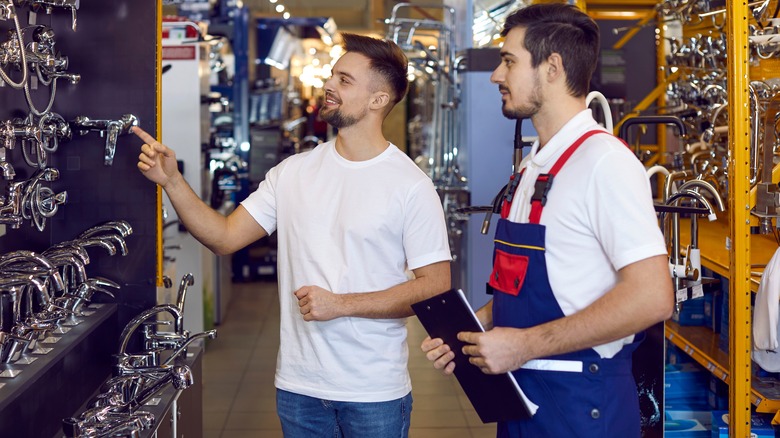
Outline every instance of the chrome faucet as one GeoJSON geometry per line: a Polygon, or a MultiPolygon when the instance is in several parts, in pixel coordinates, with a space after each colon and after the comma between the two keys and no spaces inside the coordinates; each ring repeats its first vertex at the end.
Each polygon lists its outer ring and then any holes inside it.
{"type": "Polygon", "coordinates": [[[191,336],[175,351],[171,355],[162,365],[169,365],[180,355],[186,352],[187,347],[194,341],[198,339],[204,338],[215,339],[217,336],[217,329],[213,329],[208,331],[196,334],[191,336]]]}
{"type": "Polygon", "coordinates": [[[129,114],[125,114],[118,120],[92,120],[85,116],[79,116],[72,122],[73,128],[77,129],[81,135],[85,135],[90,131],[96,131],[100,133],[101,137],[106,135],[104,164],[108,166],[112,165],[116,148],[118,136],[124,134],[128,134],[131,127],[138,126],[139,122],[136,116],[129,114]]]}
{"type": "Polygon", "coordinates": [[[126,349],[132,335],[138,328],[144,322],[153,316],[163,312],[169,312],[174,318],[174,330],[176,335],[186,339],[183,328],[183,314],[177,306],[170,304],[160,304],[144,311],[128,322],[120,335],[120,345],[118,353],[119,356],[126,355],[126,349]]]}
{"type": "Polygon", "coordinates": [[[180,285],[178,291],[176,305],[183,314],[184,308],[186,296],[187,288],[190,286],[194,285],[194,277],[192,273],[186,273],[180,281],[180,285]]]}

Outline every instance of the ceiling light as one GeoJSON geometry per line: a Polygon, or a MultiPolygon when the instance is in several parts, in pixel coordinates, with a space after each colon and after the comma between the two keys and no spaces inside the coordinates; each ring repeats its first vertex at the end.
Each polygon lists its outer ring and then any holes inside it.
{"type": "Polygon", "coordinates": [[[283,17],[285,20],[290,18],[290,16],[291,16],[289,12],[284,12],[283,15],[283,17]]]}
{"type": "Polygon", "coordinates": [[[284,5],[279,4],[279,5],[276,6],[275,11],[279,13],[283,12],[285,8],[284,5]]]}

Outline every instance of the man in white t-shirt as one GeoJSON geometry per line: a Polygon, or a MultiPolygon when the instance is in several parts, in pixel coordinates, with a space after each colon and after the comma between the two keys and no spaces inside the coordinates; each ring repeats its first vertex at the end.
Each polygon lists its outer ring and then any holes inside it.
{"type": "MultiPolygon", "coordinates": [[[[641,331],[672,315],[674,301],[664,240],[658,226],[645,169],[625,144],[596,124],[585,104],[590,80],[598,59],[599,31],[595,22],[572,4],[535,4],[518,10],[507,18],[502,34],[506,38],[501,51],[501,63],[490,77],[501,91],[504,116],[513,119],[530,118],[540,137],[508,185],[502,201],[502,217],[497,225],[492,271],[488,284],[494,298],[476,313],[488,332],[458,334],[471,363],[489,374],[511,371],[525,394],[538,408],[530,419],[499,422],[498,437],[640,437],[640,414],[636,387],[631,370],[631,355],[642,337],[641,331]]],[[[436,368],[452,374],[454,353],[440,340],[427,338],[421,346],[436,368]]]]}
{"type": "Polygon", "coordinates": [[[144,142],[138,165],[145,176],[163,187],[188,231],[216,254],[229,254],[276,230],[278,237],[278,272],[281,318],[280,343],[276,372],[277,408],[285,438],[335,437],[407,437],[412,404],[410,379],[408,374],[405,318],[413,314],[410,305],[450,288],[450,250],[442,206],[431,180],[411,159],[384,138],[381,125],[393,106],[405,96],[407,59],[395,43],[357,35],[343,34],[345,53],[332,68],[332,76],[325,84],[325,99],[319,116],[339,130],[335,139],[287,159],[269,171],[263,183],[226,218],[207,206],[193,193],[176,167],[175,153],[138,128],[134,131],[144,142]]]}

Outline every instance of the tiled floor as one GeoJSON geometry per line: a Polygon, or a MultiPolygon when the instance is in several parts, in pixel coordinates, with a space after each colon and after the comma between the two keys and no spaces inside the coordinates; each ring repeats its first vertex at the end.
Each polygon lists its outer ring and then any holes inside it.
{"type": "MultiPolygon", "coordinates": [[[[205,353],[203,384],[204,438],[273,438],[282,437],[280,425],[275,412],[275,391],[273,380],[279,332],[279,318],[277,288],[274,282],[233,284],[233,297],[225,320],[218,328],[218,338],[210,342],[205,353]]],[[[453,376],[445,377],[432,368],[418,347],[426,333],[413,316],[409,320],[410,364],[414,399],[410,434],[410,438],[495,438],[495,426],[482,424],[453,376]]]]}

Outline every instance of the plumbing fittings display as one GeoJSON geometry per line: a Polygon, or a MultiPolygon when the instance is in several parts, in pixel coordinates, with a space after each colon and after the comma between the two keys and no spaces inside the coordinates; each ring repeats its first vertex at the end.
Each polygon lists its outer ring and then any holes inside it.
{"type": "Polygon", "coordinates": [[[59,243],[40,253],[22,250],[0,255],[0,363],[29,363],[35,360],[35,355],[48,354],[52,349],[39,346],[39,342],[47,339],[54,334],[62,335],[68,332],[68,327],[79,324],[82,318],[93,313],[85,309],[92,301],[95,293],[102,293],[114,298],[113,290],[118,290],[120,285],[108,279],[97,277],[91,278],[87,276],[85,267],[90,260],[87,248],[96,246],[105,249],[111,256],[117,253],[128,254],[124,239],[132,233],[131,225],[123,221],[112,221],[88,229],[75,239],[59,243]]]}
{"type": "Polygon", "coordinates": [[[13,229],[20,228],[26,219],[36,229],[43,231],[47,218],[51,218],[67,200],[67,191],[57,192],[44,184],[59,179],[59,171],[48,165],[48,157],[57,151],[59,144],[72,138],[73,129],[82,135],[96,130],[103,138],[104,164],[108,166],[113,164],[118,136],[128,134],[130,127],[138,125],[138,120],[133,114],[126,114],[115,120],[107,119],[94,120],[85,116],[78,116],[70,122],[52,110],[55,102],[58,79],[64,79],[72,85],[78,84],[82,76],[68,71],[69,58],[58,51],[55,30],[48,25],[34,23],[34,13],[52,14],[57,10],[70,10],[72,17],[72,30],[75,31],[80,0],[0,0],[0,27],[5,22],[10,23],[6,39],[0,41],[0,84],[6,85],[12,90],[22,90],[27,107],[27,116],[3,120],[0,114],[0,172],[7,183],[0,200],[0,224],[7,224],[13,229]],[[11,164],[9,152],[19,148],[26,165],[39,170],[27,181],[15,180],[17,173],[11,164]],[[27,27],[20,27],[19,8],[29,8],[31,21],[27,27]],[[36,105],[34,98],[46,95],[45,105],[36,105]]]}
{"type": "Polygon", "coordinates": [[[100,392],[90,403],[88,408],[77,416],[63,419],[63,431],[66,437],[81,438],[91,438],[132,435],[152,427],[155,420],[154,415],[139,409],[170,384],[179,392],[195,383],[189,366],[179,364],[186,356],[187,347],[196,340],[216,337],[216,329],[193,335],[184,330],[183,310],[188,287],[194,284],[193,274],[186,274],[180,282],[176,303],[158,305],[144,311],[127,323],[121,333],[118,353],[113,357],[114,365],[113,376],[102,385],[100,392]],[[132,336],[142,327],[144,350],[136,353],[128,353],[127,348],[132,336]],[[173,317],[173,331],[159,331],[158,327],[168,322],[155,320],[157,316],[165,312],[173,317]],[[167,354],[167,358],[162,359],[162,354],[167,354]]]}
{"type": "Polygon", "coordinates": [[[55,7],[58,8],[68,9],[71,11],[72,19],[72,30],[77,31],[77,11],[80,5],[80,0],[15,0],[19,6],[28,6],[35,12],[43,11],[47,14],[52,14],[55,7]]]}

